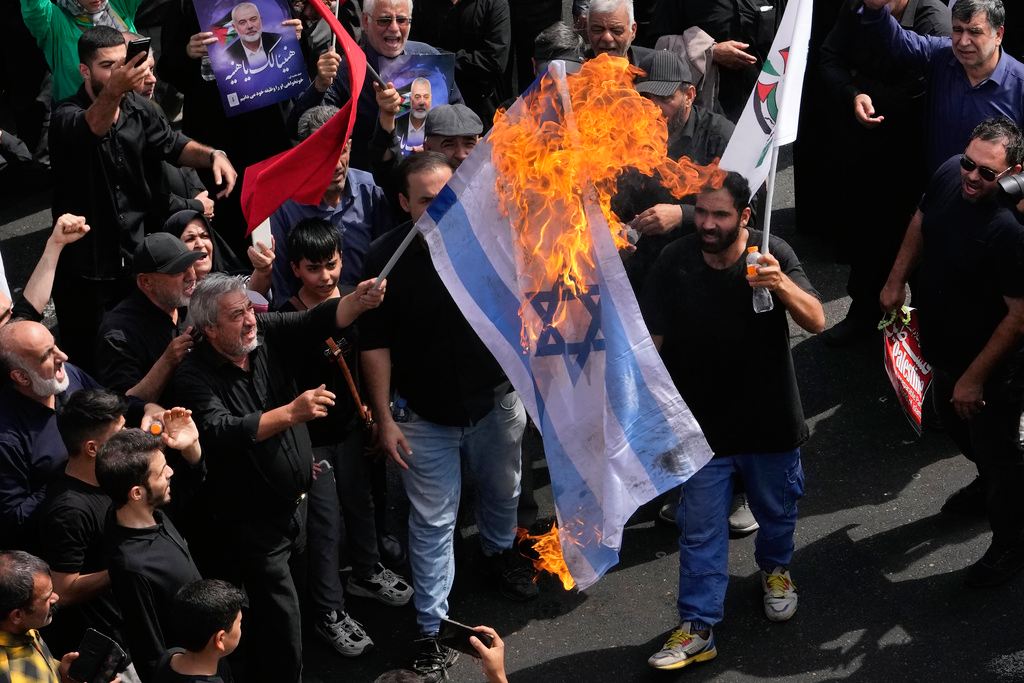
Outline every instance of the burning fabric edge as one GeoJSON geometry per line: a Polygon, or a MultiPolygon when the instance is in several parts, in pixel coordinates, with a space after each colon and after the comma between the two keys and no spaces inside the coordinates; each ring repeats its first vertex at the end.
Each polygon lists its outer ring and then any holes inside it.
{"type": "MultiPolygon", "coordinates": [[[[588,253],[578,278],[539,279],[524,264],[522,233],[514,227],[494,195],[499,179],[491,133],[462,165],[417,224],[427,243],[436,269],[465,317],[499,362],[542,434],[554,494],[562,559],[579,589],[586,589],[617,563],[623,527],[636,508],[686,480],[713,455],[694,418],[676,390],[645,327],[619,257],[615,239],[596,190],[571,189],[574,197],[581,197],[578,228],[588,253]],[[523,350],[523,311],[536,318],[538,335],[523,350]]],[[[578,139],[563,64],[555,61],[549,69],[556,86],[546,91],[552,116],[565,114],[568,142],[578,139]]],[[[546,216],[553,240],[560,221],[556,208],[546,216]]],[[[541,133],[561,124],[553,118],[541,133]]],[[[543,258],[546,252],[538,248],[531,258],[543,258]]],[[[508,114],[517,117],[521,99],[508,114]]],[[[588,176],[574,175],[580,183],[588,176]]]]}

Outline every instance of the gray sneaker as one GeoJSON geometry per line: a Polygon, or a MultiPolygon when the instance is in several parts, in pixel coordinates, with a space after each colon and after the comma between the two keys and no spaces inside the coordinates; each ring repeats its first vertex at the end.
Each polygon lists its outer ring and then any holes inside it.
{"type": "Polygon", "coordinates": [[[649,658],[648,662],[651,667],[661,670],[676,670],[693,664],[710,660],[718,656],[712,629],[707,629],[705,638],[691,628],[691,622],[684,622],[670,634],[667,640],[661,649],[649,658]]]}
{"type": "Polygon", "coordinates": [[[346,657],[355,657],[361,654],[367,649],[373,646],[373,643],[361,625],[345,613],[331,612],[318,618],[315,625],[315,631],[322,639],[334,648],[336,652],[346,657]]]}
{"type": "Polygon", "coordinates": [[[737,535],[745,535],[753,532],[759,529],[759,525],[751,511],[746,495],[742,493],[733,496],[731,507],[731,511],[728,519],[730,532],[737,535]]]}

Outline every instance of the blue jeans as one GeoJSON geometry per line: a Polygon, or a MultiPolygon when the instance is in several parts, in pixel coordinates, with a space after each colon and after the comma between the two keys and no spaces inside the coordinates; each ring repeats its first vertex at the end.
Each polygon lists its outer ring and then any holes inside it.
{"type": "Polygon", "coordinates": [[[463,458],[477,485],[476,518],[484,554],[491,555],[512,547],[515,536],[521,472],[521,444],[526,422],[525,408],[514,392],[505,396],[486,417],[472,427],[451,427],[430,422],[409,411],[408,421],[399,425],[413,452],[403,458],[410,468],[401,472],[410,507],[409,520],[409,555],[418,625],[423,634],[438,633],[441,617],[447,616],[447,599],[454,580],[453,540],[461,491],[461,464],[463,458]]]}
{"type": "Polygon", "coordinates": [[[677,515],[680,537],[678,608],[681,622],[694,621],[713,626],[722,620],[728,579],[728,519],[733,491],[733,474],[738,472],[744,484],[750,508],[760,527],[755,540],[755,560],[762,570],[769,572],[778,566],[789,567],[794,552],[794,534],[797,517],[797,501],[803,496],[804,480],[799,448],[789,452],[752,454],[713,458],[683,485],[677,515]]]}

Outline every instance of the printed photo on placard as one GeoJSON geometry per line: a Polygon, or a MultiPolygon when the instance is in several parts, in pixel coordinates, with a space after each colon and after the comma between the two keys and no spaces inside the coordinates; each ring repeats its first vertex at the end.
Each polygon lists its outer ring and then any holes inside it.
{"type": "Polygon", "coordinates": [[[381,75],[384,81],[393,83],[404,99],[396,123],[396,132],[401,142],[403,156],[422,148],[426,115],[432,107],[448,104],[449,89],[454,82],[454,54],[430,55],[413,55],[407,54],[389,60],[381,68],[381,75]]]}
{"type": "Polygon", "coordinates": [[[201,29],[213,33],[218,40],[208,48],[214,78],[219,89],[224,110],[229,117],[296,97],[305,90],[309,82],[299,42],[292,26],[283,26],[282,22],[291,17],[285,0],[261,0],[242,2],[235,0],[193,0],[201,29]]]}

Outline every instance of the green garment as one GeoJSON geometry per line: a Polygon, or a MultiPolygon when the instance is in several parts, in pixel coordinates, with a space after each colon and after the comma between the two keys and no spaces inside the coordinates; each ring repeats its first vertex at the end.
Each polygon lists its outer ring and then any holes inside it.
{"type": "MultiPolygon", "coordinates": [[[[82,85],[77,48],[77,44],[82,31],[73,17],[49,0],[20,0],[24,22],[42,50],[53,74],[53,103],[74,95],[82,85]]],[[[130,31],[135,31],[134,18],[142,0],[109,0],[111,9],[124,21],[130,31]]]]}

